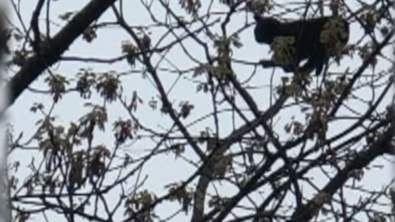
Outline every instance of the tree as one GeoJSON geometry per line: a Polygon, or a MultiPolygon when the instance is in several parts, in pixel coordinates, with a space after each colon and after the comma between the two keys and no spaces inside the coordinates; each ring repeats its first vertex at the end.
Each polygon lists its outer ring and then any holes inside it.
{"type": "Polygon", "coordinates": [[[13,116],[7,131],[7,154],[4,197],[8,207],[2,214],[6,221],[138,221],[310,221],[315,218],[333,221],[394,221],[393,203],[395,196],[391,181],[381,172],[388,169],[394,143],[394,109],[392,96],[394,61],[390,43],[394,33],[390,11],[395,2],[386,0],[364,1],[278,1],[204,1],[194,0],[168,1],[164,0],[150,1],[95,0],[79,2],[40,0],[35,2],[10,0],[10,26],[12,33],[12,56],[7,58],[9,100],[6,110],[13,116]],[[256,44],[252,34],[254,12],[283,19],[301,19],[337,13],[351,21],[351,39],[342,54],[332,60],[324,78],[300,74],[285,74],[275,68],[263,68],[259,61],[270,57],[268,47],[256,44]]]}

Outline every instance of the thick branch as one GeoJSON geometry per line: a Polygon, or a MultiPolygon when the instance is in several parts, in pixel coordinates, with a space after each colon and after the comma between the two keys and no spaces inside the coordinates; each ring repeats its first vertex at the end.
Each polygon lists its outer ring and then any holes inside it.
{"type": "Polygon", "coordinates": [[[309,221],[316,215],[318,211],[326,201],[327,199],[332,197],[334,193],[338,191],[346,183],[349,178],[349,173],[354,170],[363,168],[370,164],[374,160],[379,156],[390,152],[391,144],[390,146],[391,140],[394,136],[395,128],[395,124],[393,123],[367,150],[362,151],[356,155],[356,157],[345,166],[335,177],[331,179],[325,187],[313,198],[306,204],[294,213],[290,222],[309,221]]]}
{"type": "Polygon", "coordinates": [[[61,56],[68,48],[94,20],[98,19],[116,0],[92,0],[89,4],[84,7],[61,31],[56,34],[54,38],[44,41],[42,44],[40,53],[30,57],[21,69],[11,80],[8,84],[10,95],[6,109],[11,106],[22,93],[43,71],[51,66],[59,60],[61,56]]]}
{"type": "Polygon", "coordinates": [[[39,45],[41,41],[40,35],[39,22],[39,17],[42,9],[45,2],[45,0],[40,0],[37,5],[35,10],[34,10],[31,22],[31,28],[33,32],[34,38],[32,42],[32,47],[34,51],[38,53],[39,51],[39,45]]]}

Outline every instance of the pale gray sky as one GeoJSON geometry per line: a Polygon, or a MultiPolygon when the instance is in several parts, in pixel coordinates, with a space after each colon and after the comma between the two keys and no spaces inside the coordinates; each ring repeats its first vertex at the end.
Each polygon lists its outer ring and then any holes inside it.
{"type": "MultiPolygon", "coordinates": [[[[144,168],[143,176],[149,175],[144,187],[160,196],[165,194],[164,185],[186,179],[196,168],[180,158],[175,159],[173,154],[151,160],[144,168]]],[[[170,118],[146,106],[152,97],[157,98],[157,92],[151,81],[142,78],[140,74],[134,74],[123,78],[123,89],[129,101],[135,89],[144,101],[144,105],[139,107],[135,114],[144,125],[154,128],[167,128],[173,124],[170,118]]],[[[124,31],[118,28],[109,28],[98,32],[98,37],[92,43],[88,43],[79,38],[70,48],[64,56],[70,56],[104,58],[112,58],[121,55],[121,41],[130,39],[124,31]]],[[[25,140],[34,133],[36,128],[35,123],[41,116],[28,111],[34,102],[42,102],[47,112],[51,105],[51,97],[29,92],[25,92],[8,111],[12,114],[12,121],[16,136],[23,130],[25,140]]],[[[183,100],[190,100],[195,106],[190,117],[183,122],[190,123],[212,111],[211,99],[208,94],[195,93],[195,85],[185,78],[190,79],[191,73],[179,80],[168,96],[176,107],[183,100]]],[[[65,95],[52,111],[59,117],[57,122],[68,125],[69,121],[77,121],[88,109],[82,104],[89,101],[95,103],[102,104],[102,99],[95,95],[90,100],[84,101],[75,93],[65,95]]],[[[62,62],[51,68],[53,72],[72,77],[82,68],[90,67],[95,71],[104,71],[127,72],[132,69],[125,61],[112,64],[87,64],[76,62],[62,62]]],[[[263,58],[269,58],[267,46],[258,46],[254,41],[251,27],[239,35],[244,47],[233,52],[234,58],[255,62],[263,58]]],[[[51,18],[54,22],[51,27],[52,34],[57,32],[65,23],[57,19],[57,15],[70,11],[79,10],[89,1],[73,0],[66,1],[52,1],[51,18]]],[[[131,25],[148,24],[152,22],[146,10],[139,1],[124,1],[126,21],[131,25]]],[[[389,166],[383,169],[372,169],[366,172],[367,176],[359,183],[369,187],[380,187],[390,180],[389,166]]],[[[176,47],[165,57],[181,69],[185,69],[197,66],[185,54],[180,47],[176,47]]],[[[262,111],[270,105],[270,87],[265,87],[250,91],[262,111]]],[[[150,149],[155,145],[153,141],[143,140],[132,144],[122,151],[134,157],[143,154],[144,150],[150,149]]],[[[304,118],[297,107],[286,109],[277,117],[276,127],[283,133],[282,129],[285,123],[294,115],[296,120],[304,118]]],[[[22,178],[29,172],[26,167],[30,163],[33,152],[16,152],[10,159],[22,161],[18,176],[22,178]]],[[[269,86],[272,69],[263,70],[259,67],[256,74],[253,78],[254,86],[269,86]]],[[[29,24],[31,15],[37,1],[23,0],[21,4],[21,13],[24,23],[29,24]]],[[[118,102],[107,106],[110,119],[109,124],[120,117],[127,118],[126,113],[118,102]]],[[[231,120],[231,113],[220,115],[221,131],[221,137],[229,134],[233,128],[231,120]]],[[[347,67],[351,67],[350,71],[356,70],[362,62],[357,56],[352,59],[343,59],[340,67],[332,66],[339,71],[344,71],[347,67]]],[[[184,45],[194,57],[204,61],[204,55],[202,49],[191,40],[187,40],[184,45]]],[[[108,124],[106,133],[100,133],[100,137],[96,137],[96,144],[102,143],[111,147],[113,143],[111,130],[112,126],[108,124]]],[[[236,16],[233,16],[228,31],[230,33],[242,27],[245,21],[245,13],[240,13],[236,16]]],[[[159,75],[166,89],[170,88],[177,79],[177,75],[159,71],[159,75]]],[[[238,78],[242,81],[248,79],[254,67],[235,65],[238,78]]],[[[212,117],[193,126],[189,129],[196,135],[208,126],[212,126],[212,117]]],[[[158,207],[156,211],[159,215],[170,215],[175,210],[174,205],[166,203],[158,207]]],[[[335,135],[350,124],[346,122],[329,126],[329,135],[335,135]]],[[[350,43],[354,43],[363,34],[360,28],[353,24],[350,43]]],[[[165,19],[164,9],[158,4],[154,4],[153,11],[159,20],[165,19]]],[[[151,37],[154,45],[166,30],[153,29],[151,37]]],[[[231,196],[237,191],[234,187],[228,184],[221,188],[221,192],[231,196]]],[[[30,86],[35,89],[43,88],[45,73],[30,86]]],[[[112,11],[108,10],[99,21],[113,21],[114,17],[112,11]]],[[[327,182],[318,170],[313,176],[318,184],[327,182]]],[[[373,94],[367,89],[363,89],[359,96],[369,100],[373,94]]],[[[352,107],[357,109],[362,113],[368,107],[359,103],[353,103],[352,107]]],[[[284,74],[277,68],[273,82],[278,83],[284,74]]],[[[217,11],[223,11],[227,9],[215,3],[213,7],[217,11]]],[[[192,159],[196,159],[188,149],[184,156],[192,159]]],[[[359,6],[358,1],[348,0],[346,4],[359,6]]],[[[377,67],[388,67],[388,63],[380,61],[377,67]]],[[[184,221],[185,216],[178,216],[173,221],[184,221]]],[[[359,199],[359,196],[350,196],[350,201],[359,199]]],[[[311,193],[311,188],[305,187],[304,192],[311,193]]],[[[179,1],[171,1],[175,8],[179,1]]],[[[252,15],[248,14],[249,22],[252,22],[252,15]]],[[[161,66],[172,67],[164,62],[161,66]]],[[[238,102],[242,107],[246,107],[244,103],[238,102]]],[[[135,70],[139,69],[142,65],[137,65],[135,70]]],[[[170,38],[161,45],[174,39],[170,38]]],[[[203,0],[203,8],[207,6],[203,0]]],[[[153,61],[159,61],[157,56],[153,61]]],[[[117,194],[111,194],[117,199],[117,194]]],[[[33,221],[43,221],[39,218],[33,221]]],[[[218,24],[215,30],[219,31],[218,24]]],[[[57,216],[51,215],[55,218],[61,218],[57,216]]],[[[176,10],[181,14],[182,10],[176,10]]],[[[373,71],[369,68],[367,72],[373,71]]]]}

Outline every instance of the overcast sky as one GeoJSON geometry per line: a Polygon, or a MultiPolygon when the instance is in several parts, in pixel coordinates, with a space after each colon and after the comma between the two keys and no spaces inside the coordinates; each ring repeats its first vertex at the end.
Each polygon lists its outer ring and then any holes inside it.
{"type": "MultiPolygon", "coordinates": [[[[164,185],[184,179],[194,172],[195,167],[180,158],[175,159],[173,154],[156,158],[145,166],[143,175],[148,175],[145,187],[159,196],[165,194],[164,185]]],[[[166,89],[171,89],[169,96],[171,101],[177,106],[181,101],[186,100],[192,101],[195,107],[191,116],[184,122],[192,123],[203,116],[208,115],[212,107],[209,95],[195,93],[196,89],[189,76],[177,79],[178,75],[159,71],[159,75],[166,89]]],[[[64,56],[70,56],[104,58],[112,58],[121,55],[121,41],[130,39],[124,31],[118,28],[113,27],[97,32],[98,36],[91,44],[79,38],[70,48],[64,56]]],[[[144,106],[140,106],[136,113],[142,123],[156,129],[161,128],[165,129],[173,124],[170,118],[146,106],[153,96],[157,100],[158,93],[150,80],[142,78],[138,72],[122,79],[124,92],[130,99],[135,89],[144,101],[144,106]]],[[[35,123],[41,116],[30,112],[30,108],[34,102],[42,102],[45,106],[45,111],[49,110],[52,104],[50,97],[39,93],[24,92],[9,110],[12,115],[11,121],[16,135],[23,131],[25,140],[35,132],[36,128],[35,123]]],[[[53,111],[58,117],[57,122],[68,125],[69,121],[75,121],[87,112],[88,108],[82,105],[88,101],[102,105],[102,99],[95,95],[90,100],[84,101],[75,92],[67,95],[55,107],[53,111]]],[[[91,68],[95,71],[131,72],[131,66],[124,61],[111,64],[102,64],[74,62],[62,62],[52,67],[53,72],[72,77],[82,68],[91,68]]],[[[267,46],[261,46],[256,44],[253,38],[252,31],[252,26],[239,35],[244,47],[233,52],[234,58],[253,62],[269,57],[267,46]]],[[[250,91],[262,111],[270,105],[270,90],[269,86],[272,69],[265,70],[258,68],[252,87],[266,86],[266,87],[250,91]]],[[[58,19],[58,15],[70,11],[80,10],[88,1],[78,0],[52,1],[51,17],[52,21],[51,32],[55,33],[66,23],[58,19]]],[[[151,19],[139,1],[124,1],[126,21],[135,26],[142,24],[152,24],[151,19]]],[[[367,176],[360,182],[365,186],[378,188],[387,183],[391,179],[390,166],[383,169],[372,169],[366,172],[367,176]]],[[[177,47],[165,56],[180,69],[187,69],[196,65],[188,59],[180,47],[177,47]]],[[[155,141],[143,140],[129,146],[121,151],[133,156],[140,156],[145,150],[153,148],[155,141]]],[[[281,111],[281,119],[276,119],[278,132],[283,132],[282,127],[292,116],[304,120],[298,109],[292,108],[281,111]]],[[[30,163],[33,152],[28,153],[15,152],[10,159],[22,161],[21,167],[18,176],[23,177],[29,172],[26,167],[30,163]]],[[[21,16],[27,27],[30,22],[31,15],[37,1],[21,0],[21,16]]],[[[120,117],[127,118],[126,112],[119,103],[108,105],[110,117],[109,123],[120,117]]],[[[232,131],[231,113],[221,115],[221,136],[227,136],[232,131]]],[[[343,71],[348,67],[355,71],[362,61],[356,57],[352,60],[343,59],[340,67],[332,66],[339,71],[343,71]]],[[[245,25],[245,12],[232,17],[229,34],[245,25]]],[[[254,68],[238,64],[235,67],[238,78],[242,81],[250,77],[254,68]]],[[[195,57],[204,61],[204,54],[202,49],[192,41],[187,41],[185,46],[195,57]]],[[[196,135],[208,126],[212,126],[212,118],[208,119],[192,126],[190,130],[196,135]]],[[[112,133],[109,131],[96,138],[96,144],[102,143],[112,147],[112,133]]],[[[362,34],[360,26],[352,25],[350,43],[356,42],[362,34]]],[[[344,121],[344,124],[331,125],[329,129],[329,135],[335,135],[350,124],[344,121]]],[[[165,204],[155,212],[162,215],[170,215],[173,209],[171,204],[165,204]]],[[[30,86],[34,89],[41,89],[46,85],[42,82],[47,75],[44,74],[30,86]]],[[[151,36],[154,46],[165,30],[153,29],[151,36]]],[[[154,4],[155,16],[163,20],[165,16],[164,11],[158,4],[154,4]]],[[[112,11],[108,10],[99,21],[113,21],[114,17],[112,11]]],[[[230,195],[237,191],[234,187],[225,185],[222,192],[230,195]]],[[[273,82],[278,83],[284,74],[277,68],[273,82]]],[[[363,113],[367,106],[356,103],[350,105],[363,113]]],[[[368,99],[373,95],[368,89],[361,91],[361,97],[368,99]]],[[[359,9],[359,4],[354,0],[348,0],[347,4],[359,9]]],[[[225,7],[214,4],[215,11],[225,11],[225,7]]],[[[317,172],[315,180],[319,185],[322,173],[317,172]]],[[[387,67],[388,63],[380,61],[377,67],[387,67]]],[[[187,151],[185,156],[194,159],[191,152],[187,151]]],[[[252,23],[252,16],[248,13],[248,21],[252,23]]],[[[175,221],[183,221],[183,217],[179,216],[175,221]]],[[[167,66],[171,69],[171,65],[164,63],[162,67],[167,66]]],[[[42,17],[41,26],[45,24],[44,17],[42,17]]],[[[138,70],[142,66],[138,64],[134,70],[138,70]]],[[[355,201],[359,196],[350,196],[355,201]]],[[[239,102],[242,107],[246,107],[244,103],[239,102]]],[[[39,218],[33,221],[43,221],[39,218]]],[[[202,0],[204,8],[206,3],[202,0]]],[[[367,72],[373,72],[369,68],[367,72]]],[[[175,0],[174,5],[179,3],[175,0]]],[[[108,130],[113,126],[109,125],[108,130]]],[[[154,60],[158,61],[158,56],[154,60]]],[[[329,14],[328,10],[324,13],[329,14]]]]}

